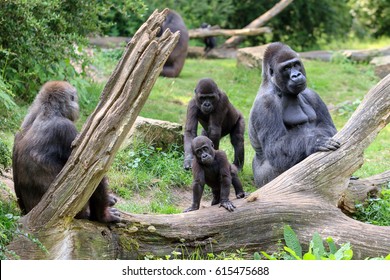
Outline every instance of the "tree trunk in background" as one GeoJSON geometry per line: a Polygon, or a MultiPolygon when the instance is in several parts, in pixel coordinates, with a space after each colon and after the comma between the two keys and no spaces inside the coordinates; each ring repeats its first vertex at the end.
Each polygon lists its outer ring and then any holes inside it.
{"type": "MultiPolygon", "coordinates": [[[[286,8],[293,0],[282,0],[275,5],[275,6],[259,17],[246,26],[245,25],[244,29],[251,28],[258,28],[262,26],[286,8]]],[[[222,47],[227,48],[236,48],[244,39],[244,37],[240,36],[234,36],[225,41],[225,42],[222,47]]]]}
{"type": "Polygon", "coordinates": [[[257,35],[265,33],[270,33],[271,29],[268,27],[263,27],[261,28],[255,28],[233,29],[205,29],[201,28],[189,30],[189,37],[192,38],[201,38],[213,36],[234,36],[238,35],[243,36],[250,36],[257,35]]]}
{"type": "Polygon", "coordinates": [[[74,144],[75,148],[69,161],[40,203],[27,215],[21,219],[24,231],[32,233],[45,246],[46,251],[22,236],[14,240],[8,247],[23,259],[141,259],[148,253],[161,258],[175,250],[187,255],[194,251],[219,253],[243,248],[250,253],[262,250],[271,253],[277,249],[277,241],[283,239],[283,226],[287,224],[291,226],[303,244],[309,244],[314,232],[318,232],[323,237],[332,236],[337,244],[351,242],[355,259],[388,255],[390,251],[390,227],[369,225],[349,218],[337,207],[346,196],[351,176],[363,163],[363,153],[379,132],[390,121],[390,74],[370,91],[342,130],[334,136],[343,145],[336,151],[315,153],[252,194],[248,198],[234,201],[237,207],[233,213],[215,206],[188,213],[164,215],[122,213],[123,222],[116,225],[105,225],[84,220],[74,220],[74,216],[86,202],[107,170],[119,146],[143,104],[166,58],[178,39],[177,35],[166,34],[159,40],[155,40],[155,35],[165,16],[155,13],[141,29],[129,44],[125,53],[103,91],[101,101],[84,126],[80,135],[74,144]]]}

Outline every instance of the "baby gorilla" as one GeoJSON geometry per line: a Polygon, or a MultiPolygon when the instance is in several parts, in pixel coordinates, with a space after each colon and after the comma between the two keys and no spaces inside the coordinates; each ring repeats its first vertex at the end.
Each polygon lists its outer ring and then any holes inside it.
{"type": "Polygon", "coordinates": [[[193,201],[192,206],[185,210],[184,212],[194,211],[199,209],[201,199],[205,184],[211,187],[213,195],[212,205],[220,203],[220,205],[229,211],[234,211],[235,206],[233,204],[229,199],[230,187],[233,183],[237,198],[242,198],[246,195],[237,174],[237,169],[235,165],[229,163],[225,152],[220,150],[214,150],[212,141],[207,136],[198,136],[192,140],[192,150],[194,157],[192,165],[193,179],[192,188],[193,186],[193,201]]]}

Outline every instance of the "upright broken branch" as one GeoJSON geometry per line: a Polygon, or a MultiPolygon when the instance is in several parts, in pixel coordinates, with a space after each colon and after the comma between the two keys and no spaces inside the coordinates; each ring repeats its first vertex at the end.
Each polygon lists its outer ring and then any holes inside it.
{"type": "MultiPolygon", "coordinates": [[[[243,28],[245,29],[254,28],[258,28],[262,26],[267,22],[278,14],[286,8],[293,0],[282,0],[275,5],[275,6],[243,28]]],[[[246,37],[240,36],[234,36],[230,38],[223,44],[224,49],[225,48],[234,48],[238,46],[244,39],[246,37]]]]}

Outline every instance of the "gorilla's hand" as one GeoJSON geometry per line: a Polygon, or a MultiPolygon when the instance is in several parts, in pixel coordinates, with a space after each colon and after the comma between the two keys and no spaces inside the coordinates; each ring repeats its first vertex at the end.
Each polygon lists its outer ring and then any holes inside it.
{"type": "Polygon", "coordinates": [[[117,199],[113,194],[109,194],[108,197],[108,206],[113,206],[117,203],[117,199]]]}
{"type": "Polygon", "coordinates": [[[340,147],[340,143],[332,138],[322,136],[316,139],[315,147],[314,148],[315,152],[320,151],[332,151],[336,150],[340,147]]]}
{"type": "Polygon", "coordinates": [[[233,212],[234,210],[234,208],[236,208],[231,201],[224,201],[223,203],[222,201],[219,207],[223,207],[230,212],[233,212]]]}
{"type": "Polygon", "coordinates": [[[185,170],[190,170],[192,167],[192,160],[193,160],[192,156],[188,156],[184,159],[184,163],[183,166],[185,170]]]}
{"type": "Polygon", "coordinates": [[[243,192],[239,192],[241,193],[236,194],[236,198],[238,199],[243,198],[245,198],[249,196],[249,193],[243,192]]]}

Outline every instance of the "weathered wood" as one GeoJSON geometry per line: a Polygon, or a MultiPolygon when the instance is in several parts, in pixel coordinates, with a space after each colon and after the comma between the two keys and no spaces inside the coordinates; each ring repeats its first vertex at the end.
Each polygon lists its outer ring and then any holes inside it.
{"type": "Polygon", "coordinates": [[[192,38],[201,38],[213,36],[250,36],[262,34],[267,33],[271,33],[271,28],[267,27],[264,27],[260,28],[255,28],[233,29],[209,29],[201,28],[189,30],[189,37],[192,38]]]}
{"type": "MultiPolygon", "coordinates": [[[[278,14],[286,8],[293,0],[282,0],[275,5],[275,6],[259,17],[243,28],[258,28],[262,26],[267,22],[278,14]]],[[[243,41],[245,37],[239,36],[234,36],[230,38],[222,45],[226,48],[229,48],[236,47],[243,41]]]]}

